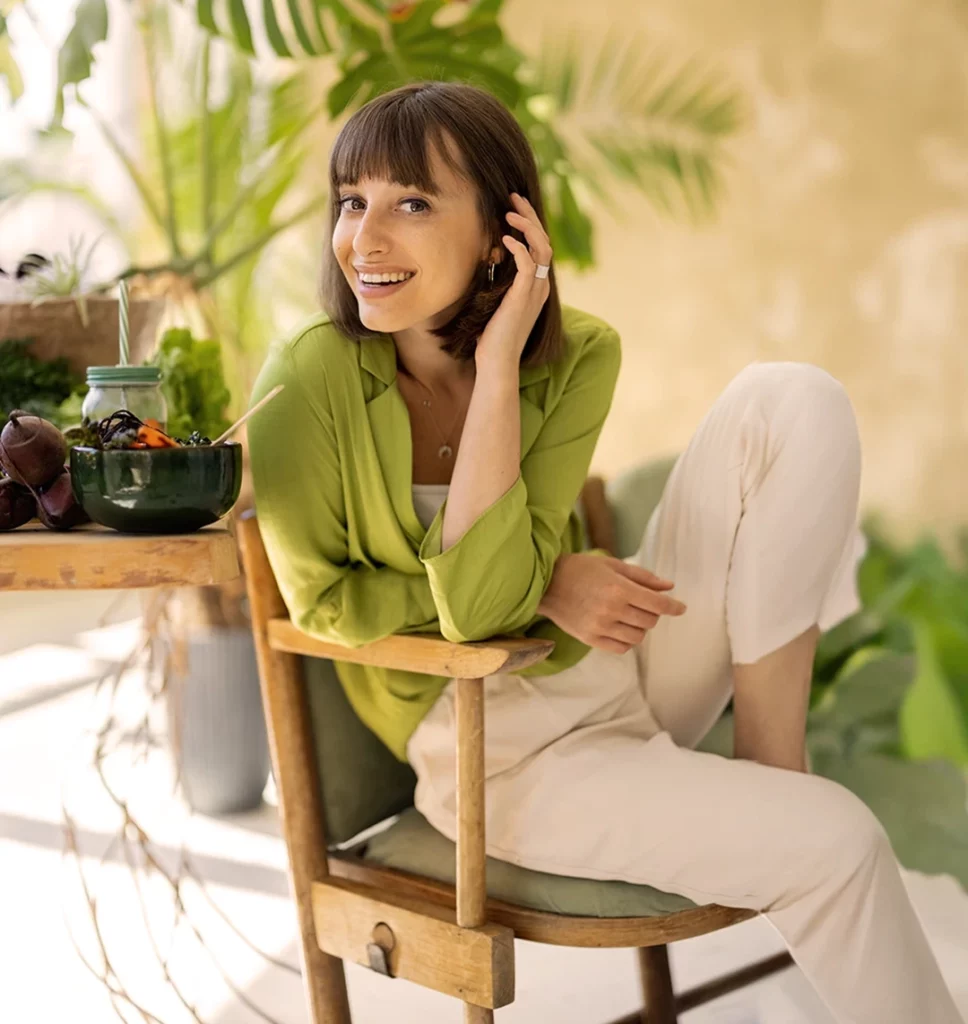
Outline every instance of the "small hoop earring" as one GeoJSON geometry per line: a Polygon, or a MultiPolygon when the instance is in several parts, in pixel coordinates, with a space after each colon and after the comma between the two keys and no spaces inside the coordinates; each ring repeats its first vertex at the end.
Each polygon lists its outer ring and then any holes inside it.
{"type": "Polygon", "coordinates": [[[490,262],[488,266],[488,280],[490,284],[494,283],[495,266],[495,262],[490,262]]]}

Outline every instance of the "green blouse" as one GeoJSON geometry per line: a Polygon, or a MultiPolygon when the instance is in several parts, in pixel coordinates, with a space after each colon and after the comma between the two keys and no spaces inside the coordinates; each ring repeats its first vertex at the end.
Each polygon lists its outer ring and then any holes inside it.
{"type": "MultiPolygon", "coordinates": [[[[257,514],[267,554],[293,623],[320,639],[354,648],[396,633],[438,632],[452,642],[474,641],[500,634],[554,639],[553,654],[520,675],[548,675],[575,665],[590,648],[536,612],[560,554],[586,550],[584,529],[576,507],[599,435],[610,407],[622,357],[618,332],[593,315],[563,305],[566,352],[555,364],[520,369],[521,467],[519,478],[445,552],[440,549],[446,500],[426,531],[418,519],[412,503],[412,447],[408,409],[396,385],[396,350],[390,335],[371,336],[358,343],[343,336],[324,313],[316,316],[268,353],[252,391],[250,407],[280,382],[287,387],[248,423],[248,446],[257,514]]],[[[336,660],[335,669],[353,709],[401,761],[406,759],[406,743],[447,682],[446,678],[336,660]]]]}

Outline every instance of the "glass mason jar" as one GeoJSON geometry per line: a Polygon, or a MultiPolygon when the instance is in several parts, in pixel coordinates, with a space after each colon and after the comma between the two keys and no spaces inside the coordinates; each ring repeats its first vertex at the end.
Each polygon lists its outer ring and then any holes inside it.
{"type": "Polygon", "coordinates": [[[162,431],[167,428],[168,409],[166,400],[161,390],[161,368],[153,366],[96,366],[87,368],[86,382],[89,389],[82,404],[82,417],[94,421],[105,418],[122,409],[126,409],[146,423],[152,419],[162,431]]]}

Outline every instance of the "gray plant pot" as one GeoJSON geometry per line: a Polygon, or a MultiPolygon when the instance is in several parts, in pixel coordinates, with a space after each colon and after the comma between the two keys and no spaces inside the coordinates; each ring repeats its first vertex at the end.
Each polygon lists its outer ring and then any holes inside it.
{"type": "Polygon", "coordinates": [[[168,684],[167,716],[170,740],[184,798],[195,811],[206,814],[225,814],[253,809],[260,804],[271,766],[252,633],[245,628],[221,628],[190,635],[186,640],[186,674],[173,673],[168,684]]]}

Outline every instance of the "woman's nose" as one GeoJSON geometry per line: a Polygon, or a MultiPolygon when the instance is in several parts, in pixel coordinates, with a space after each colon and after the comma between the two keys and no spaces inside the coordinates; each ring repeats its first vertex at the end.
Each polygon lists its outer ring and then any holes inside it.
{"type": "Polygon", "coordinates": [[[354,250],[361,256],[365,256],[371,253],[386,250],[389,242],[388,235],[380,219],[368,210],[360,220],[353,241],[354,250]]]}

